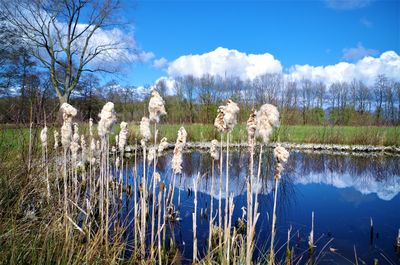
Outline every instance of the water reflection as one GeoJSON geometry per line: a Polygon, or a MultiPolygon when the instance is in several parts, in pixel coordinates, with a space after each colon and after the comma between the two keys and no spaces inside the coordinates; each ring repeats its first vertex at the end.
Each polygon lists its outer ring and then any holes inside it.
{"type": "MultiPolygon", "coordinates": [[[[355,157],[347,155],[335,155],[292,152],[283,174],[278,195],[278,209],[277,246],[283,246],[286,240],[288,227],[292,225],[297,253],[301,253],[306,248],[311,218],[311,210],[316,212],[316,238],[320,238],[317,248],[323,254],[319,263],[328,264],[335,262],[340,264],[346,261],[340,256],[344,256],[353,260],[354,254],[353,246],[357,246],[357,253],[360,259],[368,264],[372,263],[375,257],[379,258],[381,264],[385,264],[382,254],[394,264],[400,261],[394,250],[393,244],[400,225],[400,194],[400,159],[396,157],[355,157]],[[371,245],[369,239],[369,219],[374,218],[376,237],[371,245]],[[326,242],[331,242],[327,248],[322,249],[326,242]],[[329,247],[337,249],[335,253],[329,251],[329,247]]],[[[193,198],[188,191],[193,185],[192,179],[199,173],[202,177],[199,184],[199,209],[206,210],[210,204],[211,159],[208,153],[193,152],[184,154],[183,174],[177,178],[176,185],[179,191],[175,195],[175,205],[180,195],[181,206],[180,213],[182,220],[178,225],[169,228],[169,234],[175,238],[182,251],[183,263],[192,257],[192,222],[193,198]]],[[[274,163],[271,149],[263,153],[261,172],[261,184],[253,180],[254,185],[260,192],[260,217],[257,227],[257,247],[255,255],[260,255],[260,250],[268,244],[271,222],[269,218],[272,206],[273,173],[274,163]]],[[[242,215],[241,207],[246,206],[246,186],[245,179],[248,172],[249,156],[247,150],[238,150],[230,154],[229,175],[230,188],[229,192],[234,194],[235,207],[233,221],[242,215]]],[[[172,176],[171,164],[172,154],[167,154],[158,160],[158,170],[167,184],[172,176]]],[[[198,228],[199,250],[204,252],[208,233],[208,220],[200,218],[198,228]]],[[[215,168],[214,197],[214,208],[218,205],[217,201],[219,194],[219,162],[215,168]]],[[[255,154],[254,172],[257,172],[258,154],[255,154]]],[[[225,183],[225,159],[223,165],[223,183],[225,183]]],[[[142,163],[138,163],[140,176],[142,163]]],[[[133,206],[130,200],[127,210],[133,206]]],[[[277,253],[284,257],[283,250],[277,253]]],[[[222,193],[225,198],[224,187],[222,193]]]]}

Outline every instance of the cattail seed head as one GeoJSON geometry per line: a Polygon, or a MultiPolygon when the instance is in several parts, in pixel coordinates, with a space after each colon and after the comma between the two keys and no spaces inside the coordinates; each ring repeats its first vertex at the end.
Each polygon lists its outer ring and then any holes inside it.
{"type": "Polygon", "coordinates": [[[89,118],[89,134],[91,138],[93,135],[93,119],[91,118],[89,118]]]}
{"type": "Polygon", "coordinates": [[[187,133],[183,126],[178,130],[178,134],[175,146],[173,153],[172,163],[172,167],[174,174],[178,174],[182,172],[182,170],[183,154],[182,156],[183,149],[186,143],[187,133]]]}
{"type": "Polygon", "coordinates": [[[158,92],[153,88],[151,91],[151,97],[150,99],[148,108],[149,112],[149,117],[152,122],[154,122],[158,123],[160,119],[160,117],[167,114],[165,108],[165,102],[158,92]]]}
{"type": "Polygon", "coordinates": [[[103,107],[100,114],[99,115],[100,120],[98,126],[98,135],[103,139],[110,133],[112,128],[113,124],[117,121],[113,103],[111,102],[107,102],[103,107]]]}
{"type": "Polygon", "coordinates": [[[57,130],[54,130],[53,135],[54,133],[54,148],[56,151],[59,146],[59,134],[57,130]]]}
{"type": "Polygon", "coordinates": [[[215,160],[218,160],[219,159],[219,155],[218,146],[219,142],[215,139],[211,141],[211,145],[210,152],[211,157],[215,160]]]}
{"type": "Polygon", "coordinates": [[[150,122],[149,118],[145,117],[142,117],[142,119],[140,123],[140,128],[139,126],[140,133],[144,142],[146,142],[150,140],[151,136],[150,126],[150,122]]]}
{"type": "Polygon", "coordinates": [[[237,123],[237,116],[240,110],[237,104],[230,99],[228,99],[226,105],[220,106],[219,105],[217,117],[214,122],[214,125],[219,132],[222,133],[227,131],[231,131],[237,123]]]}
{"type": "Polygon", "coordinates": [[[256,137],[255,136],[257,130],[256,119],[256,111],[253,109],[250,114],[248,121],[247,119],[247,124],[248,140],[249,144],[252,144],[252,140],[256,137]]]}
{"type": "Polygon", "coordinates": [[[151,147],[148,153],[148,158],[147,156],[148,162],[149,164],[154,161],[154,160],[156,156],[156,151],[155,147],[151,147]]]}
{"type": "Polygon", "coordinates": [[[40,137],[41,143],[44,148],[46,148],[48,144],[47,139],[47,132],[48,130],[46,126],[41,130],[40,137]]]}
{"type": "Polygon", "coordinates": [[[280,162],[286,163],[289,157],[289,152],[283,147],[279,144],[278,143],[274,149],[274,155],[276,159],[280,162]]]}
{"type": "Polygon", "coordinates": [[[61,142],[65,150],[69,148],[71,143],[72,137],[72,118],[77,115],[77,111],[74,107],[67,103],[63,103],[60,108],[62,112],[63,116],[63,124],[61,128],[61,142]]]}
{"type": "Polygon", "coordinates": [[[224,120],[226,127],[229,131],[233,129],[237,123],[237,116],[240,110],[237,104],[231,100],[229,99],[227,102],[225,110],[224,120]]]}
{"type": "Polygon", "coordinates": [[[277,109],[274,105],[268,104],[264,104],[256,114],[256,120],[257,130],[256,134],[262,137],[264,143],[268,143],[273,131],[273,128],[279,127],[279,113],[277,109]]]}
{"type": "Polygon", "coordinates": [[[217,117],[215,119],[214,123],[214,127],[221,133],[225,132],[226,128],[224,120],[225,110],[225,106],[219,106],[218,111],[217,117]]]}
{"type": "Polygon", "coordinates": [[[120,151],[123,152],[125,148],[127,142],[128,134],[128,123],[124,122],[121,122],[120,127],[121,129],[119,134],[119,138],[118,145],[120,151]]]}
{"type": "Polygon", "coordinates": [[[162,153],[168,146],[167,138],[165,137],[163,138],[162,138],[158,147],[158,155],[161,155],[162,153]]]}

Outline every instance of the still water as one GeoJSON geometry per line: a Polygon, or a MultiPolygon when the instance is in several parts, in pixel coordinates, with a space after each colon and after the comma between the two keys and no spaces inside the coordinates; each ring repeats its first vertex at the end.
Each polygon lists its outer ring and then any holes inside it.
{"type": "MultiPolygon", "coordinates": [[[[277,229],[276,248],[278,259],[284,260],[288,229],[292,227],[291,245],[300,264],[305,264],[308,258],[307,247],[307,240],[311,227],[311,213],[315,213],[315,242],[314,260],[318,259],[318,264],[355,264],[354,249],[356,249],[359,264],[372,264],[375,258],[379,258],[379,264],[400,264],[400,255],[395,245],[395,241],[400,227],[400,158],[381,156],[358,156],[308,153],[292,151],[283,173],[278,192],[277,229]],[[371,217],[374,225],[372,239],[370,228],[371,217]]],[[[201,210],[209,212],[211,183],[211,160],[208,153],[198,152],[184,153],[183,174],[176,179],[175,206],[180,192],[180,216],[182,220],[168,230],[169,236],[173,237],[181,250],[182,264],[189,264],[192,256],[192,231],[193,192],[189,192],[193,186],[193,178],[199,174],[201,175],[198,195],[197,237],[200,254],[205,254],[208,235],[208,217],[200,217],[201,210]]],[[[259,190],[260,216],[257,225],[255,259],[262,260],[269,246],[272,219],[273,191],[273,171],[274,163],[271,150],[265,150],[262,159],[262,181],[256,186],[259,190]]],[[[246,207],[246,176],[248,172],[249,156],[247,150],[237,150],[230,153],[229,174],[229,192],[234,194],[234,208],[233,222],[242,216],[242,207],[246,207]]],[[[171,164],[172,154],[168,153],[159,159],[157,169],[165,183],[169,183],[172,176],[171,164]]],[[[217,211],[219,188],[219,165],[215,164],[214,215],[217,211]]],[[[125,210],[126,220],[132,218],[133,199],[126,198],[127,206],[125,210]]],[[[131,164],[126,171],[131,186],[133,183],[131,164]]],[[[223,174],[223,199],[225,196],[225,161],[224,159],[223,174]]],[[[142,171],[142,162],[138,161],[138,176],[142,171]]],[[[255,154],[255,172],[257,172],[258,154],[255,154]]],[[[151,177],[153,165],[150,165],[148,173],[151,177]]],[[[133,240],[132,235],[127,240],[133,240]]]]}

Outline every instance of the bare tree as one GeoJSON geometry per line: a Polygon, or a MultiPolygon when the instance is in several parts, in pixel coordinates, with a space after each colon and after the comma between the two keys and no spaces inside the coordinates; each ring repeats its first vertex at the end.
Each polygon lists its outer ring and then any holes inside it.
{"type": "Polygon", "coordinates": [[[83,72],[110,71],[105,68],[91,64],[95,58],[102,56],[110,56],[118,50],[127,48],[122,44],[114,41],[109,42],[93,41],[99,31],[110,26],[115,26],[111,20],[112,16],[117,10],[119,6],[119,0],[23,0],[19,1],[3,0],[0,3],[0,15],[5,17],[14,28],[21,33],[21,37],[32,55],[49,71],[52,84],[61,103],[68,102],[72,91],[76,88],[83,72]]]}

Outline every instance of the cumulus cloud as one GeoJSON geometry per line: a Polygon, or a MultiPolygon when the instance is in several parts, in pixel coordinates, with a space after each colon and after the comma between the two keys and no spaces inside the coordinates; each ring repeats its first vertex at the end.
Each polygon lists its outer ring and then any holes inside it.
{"type": "Polygon", "coordinates": [[[158,59],[155,59],[153,62],[153,67],[156,68],[161,68],[165,66],[168,62],[166,58],[162,57],[158,59]]]}
{"type": "Polygon", "coordinates": [[[374,56],[378,54],[379,52],[378,50],[365,48],[362,44],[361,42],[358,42],[357,46],[353,48],[345,48],[342,50],[343,54],[343,57],[341,57],[345,60],[352,61],[356,61],[361,59],[367,56],[374,56]]]}
{"type": "Polygon", "coordinates": [[[371,4],[372,0],[326,0],[326,3],[329,8],[341,10],[350,10],[362,8],[367,6],[371,4]]]}
{"type": "Polygon", "coordinates": [[[206,74],[217,76],[233,76],[241,78],[243,81],[248,80],[252,80],[258,76],[267,73],[278,73],[282,74],[286,77],[296,80],[309,79],[313,81],[321,81],[329,85],[335,82],[350,82],[354,79],[360,80],[369,85],[373,85],[377,75],[384,74],[389,78],[396,80],[400,80],[400,57],[395,51],[388,51],[383,53],[378,57],[372,57],[379,52],[377,50],[364,48],[360,42],[356,48],[348,48],[343,50],[344,53],[343,58],[354,62],[340,62],[336,64],[323,66],[301,65],[296,65],[289,67],[287,71],[283,71],[280,61],[274,58],[274,56],[268,53],[260,54],[248,54],[235,50],[231,50],[221,47],[208,53],[193,55],[184,55],[169,64],[168,71],[168,77],[162,77],[156,81],[165,80],[169,85],[169,91],[173,93],[174,78],[187,75],[192,75],[195,77],[201,77],[206,74]]]}
{"type": "Polygon", "coordinates": [[[291,67],[287,75],[294,79],[299,80],[304,78],[316,81],[321,81],[329,85],[335,82],[350,82],[354,79],[358,79],[363,81],[368,85],[373,85],[377,75],[382,74],[386,75],[387,77],[395,80],[399,80],[400,74],[400,57],[395,51],[389,51],[382,53],[378,58],[367,56],[355,63],[341,62],[337,64],[325,66],[296,65],[291,67]]]}
{"type": "Polygon", "coordinates": [[[200,77],[207,74],[215,76],[233,76],[241,78],[242,80],[253,79],[258,76],[267,73],[278,73],[282,72],[282,64],[269,53],[259,54],[249,54],[220,47],[211,52],[202,54],[181,56],[170,64],[168,68],[168,73],[171,77],[175,77],[187,75],[192,75],[195,77],[200,77]]]}
{"type": "Polygon", "coordinates": [[[159,88],[165,89],[165,91],[167,95],[171,95],[175,94],[176,90],[176,85],[175,87],[176,82],[174,78],[168,77],[163,76],[161,77],[155,81],[155,86],[159,88]]]}
{"type": "MultiPolygon", "coordinates": [[[[108,63],[109,66],[122,64],[121,62],[125,63],[140,62],[147,62],[155,57],[152,52],[140,51],[134,37],[133,28],[128,33],[119,28],[103,29],[100,28],[96,30],[89,43],[88,48],[88,54],[99,53],[93,60],[91,63],[92,65],[108,63]]],[[[75,44],[75,49],[82,51],[87,35],[91,30],[85,31],[87,24],[77,24],[77,32],[85,32],[77,41],[75,44]]],[[[61,27],[66,27],[62,23],[61,27]]]]}

